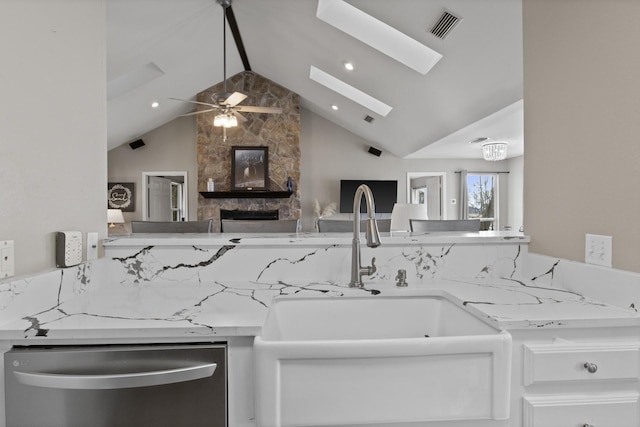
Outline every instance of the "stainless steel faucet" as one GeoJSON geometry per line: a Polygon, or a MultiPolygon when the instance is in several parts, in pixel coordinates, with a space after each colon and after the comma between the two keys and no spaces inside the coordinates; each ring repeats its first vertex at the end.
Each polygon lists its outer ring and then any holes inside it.
{"type": "Polygon", "coordinates": [[[363,287],[362,276],[374,274],[376,270],[375,263],[375,258],[372,258],[371,266],[361,267],[360,241],[359,239],[360,229],[360,209],[362,196],[364,195],[367,209],[367,217],[366,238],[368,247],[376,247],[380,245],[380,238],[378,228],[375,219],[375,205],[373,195],[368,185],[362,184],[356,190],[354,198],[353,217],[352,263],[350,287],[363,287]]]}

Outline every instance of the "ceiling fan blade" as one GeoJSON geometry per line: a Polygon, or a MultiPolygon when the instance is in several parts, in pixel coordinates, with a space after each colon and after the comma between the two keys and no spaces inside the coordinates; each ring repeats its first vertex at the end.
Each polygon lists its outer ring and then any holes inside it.
{"type": "Polygon", "coordinates": [[[224,104],[230,107],[234,107],[248,97],[244,94],[239,92],[235,92],[229,96],[224,102],[224,104]]]}
{"type": "Polygon", "coordinates": [[[239,123],[243,123],[247,121],[248,119],[237,111],[231,110],[231,113],[235,116],[236,116],[239,122],[239,123]]]}
{"type": "Polygon", "coordinates": [[[210,108],[212,109],[201,110],[193,112],[180,115],[182,117],[191,116],[195,115],[209,112],[217,110],[214,108],[210,108]]]}
{"type": "Polygon", "coordinates": [[[233,108],[239,111],[257,113],[262,113],[279,114],[283,112],[282,108],[276,107],[270,107],[250,106],[237,106],[233,108]]]}
{"type": "Polygon", "coordinates": [[[169,99],[178,101],[196,104],[201,105],[203,105],[215,108],[221,108],[219,105],[207,103],[196,101],[186,100],[174,98],[169,98],[169,99]]]}

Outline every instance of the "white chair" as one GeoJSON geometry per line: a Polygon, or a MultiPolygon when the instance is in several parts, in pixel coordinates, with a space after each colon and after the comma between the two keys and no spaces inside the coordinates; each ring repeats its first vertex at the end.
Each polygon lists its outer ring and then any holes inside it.
{"type": "Polygon", "coordinates": [[[299,220],[295,219],[279,220],[231,220],[223,219],[221,222],[221,232],[226,233],[294,233],[298,231],[299,220]]]}
{"type": "Polygon", "coordinates": [[[462,220],[428,220],[410,219],[411,232],[430,232],[453,231],[476,232],[480,230],[480,219],[462,220]]]}
{"type": "MultiPolygon", "coordinates": [[[[353,232],[353,220],[342,220],[321,218],[317,220],[319,232],[353,232]]],[[[390,232],[391,219],[377,219],[376,221],[379,232],[390,232]]],[[[360,227],[361,232],[366,231],[366,220],[361,220],[360,227]]]]}
{"type": "Polygon", "coordinates": [[[423,204],[407,204],[395,203],[391,215],[391,230],[396,231],[401,231],[403,232],[410,231],[410,219],[419,219],[424,220],[428,219],[427,209],[427,205],[423,204]]]}
{"type": "Polygon", "coordinates": [[[212,229],[212,219],[199,221],[181,221],[177,222],[165,221],[131,221],[131,227],[132,233],[210,233],[212,229]]]}

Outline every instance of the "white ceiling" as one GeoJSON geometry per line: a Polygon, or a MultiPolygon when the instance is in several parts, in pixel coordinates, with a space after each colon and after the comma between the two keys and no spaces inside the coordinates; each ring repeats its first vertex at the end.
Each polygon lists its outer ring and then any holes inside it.
{"type": "MultiPolygon", "coordinates": [[[[251,70],[299,94],[304,107],[361,137],[371,145],[399,157],[416,158],[481,158],[479,145],[467,142],[479,137],[509,140],[509,157],[522,154],[522,31],[521,0],[232,0],[232,7],[247,54],[251,70]],[[383,43],[397,36],[410,38],[442,55],[429,72],[423,74],[389,56],[414,42],[395,42],[384,48],[372,47],[370,40],[361,41],[344,31],[364,34],[383,43]],[[385,117],[309,78],[313,67],[392,107],[385,117]],[[446,9],[463,19],[443,41],[428,32],[446,9]],[[347,9],[356,13],[339,28],[317,17],[319,1],[323,7],[347,9]],[[355,71],[347,72],[342,65],[348,61],[355,63],[355,71]],[[368,114],[375,119],[371,124],[363,120],[368,114]],[[380,36],[385,28],[395,34],[380,36]],[[331,109],[333,104],[340,106],[338,112],[331,109]]],[[[182,114],[194,110],[188,105],[168,98],[192,99],[199,92],[223,81],[222,7],[214,0],[107,0],[108,145],[110,149],[133,140],[182,114]],[[149,106],[154,100],[161,104],[155,110],[149,106]]],[[[227,78],[244,70],[231,33],[227,30],[227,78]]]]}

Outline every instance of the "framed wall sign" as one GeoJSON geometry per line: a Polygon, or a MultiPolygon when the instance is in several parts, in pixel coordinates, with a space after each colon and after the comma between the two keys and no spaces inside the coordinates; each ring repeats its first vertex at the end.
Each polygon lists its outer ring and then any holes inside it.
{"type": "Polygon", "coordinates": [[[131,212],[135,211],[135,202],[134,183],[108,183],[108,209],[120,209],[124,212],[131,212]]]}
{"type": "Polygon", "coordinates": [[[237,146],[233,146],[231,156],[231,190],[268,190],[269,183],[268,166],[268,147],[264,146],[253,147],[237,146]]]}

